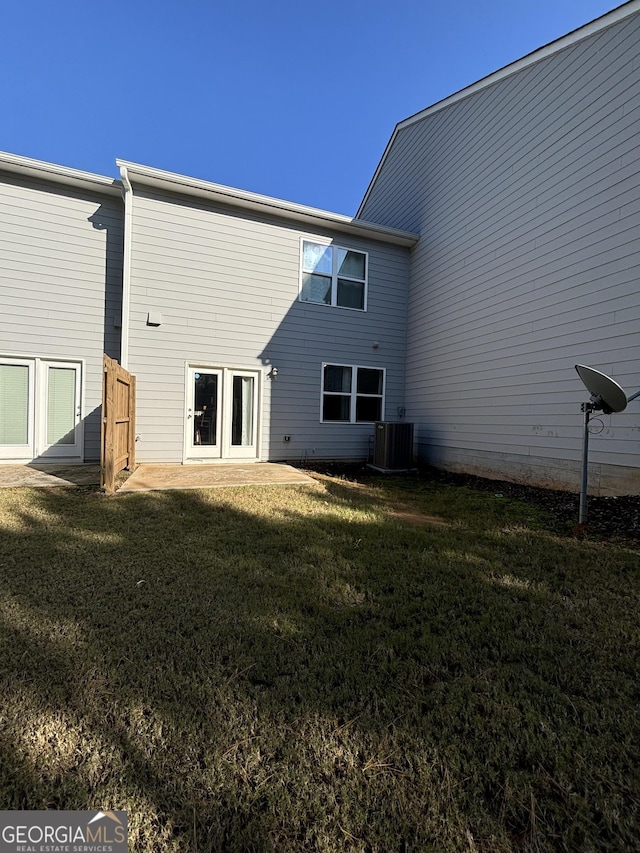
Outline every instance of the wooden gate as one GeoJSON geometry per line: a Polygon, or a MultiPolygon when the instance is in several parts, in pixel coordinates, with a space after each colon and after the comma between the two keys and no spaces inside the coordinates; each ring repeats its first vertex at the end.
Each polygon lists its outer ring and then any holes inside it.
{"type": "Polygon", "coordinates": [[[108,493],[115,492],[115,480],[117,473],[125,468],[131,470],[135,469],[135,397],[136,379],[115,360],[104,354],[103,361],[102,428],[101,441],[101,486],[108,493]]]}

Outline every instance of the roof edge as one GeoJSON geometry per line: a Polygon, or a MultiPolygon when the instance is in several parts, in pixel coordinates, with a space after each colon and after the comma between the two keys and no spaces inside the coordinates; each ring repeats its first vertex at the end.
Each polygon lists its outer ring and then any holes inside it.
{"type": "Polygon", "coordinates": [[[356,219],[365,205],[399,131],[404,129],[506,78],[586,38],[611,26],[640,11],[640,0],[630,0],[622,5],[552,41],[488,75],[407,118],[397,123],[387,144],[356,213],[356,219]]]}
{"type": "Polygon", "coordinates": [[[323,210],[263,195],[118,159],[116,163],[119,169],[125,169],[128,177],[132,182],[168,191],[208,199],[237,208],[275,215],[288,220],[356,235],[407,247],[414,246],[420,236],[413,233],[391,228],[323,210]]]}
{"type": "Polygon", "coordinates": [[[12,173],[51,181],[69,186],[87,188],[113,195],[120,196],[122,191],[120,182],[112,178],[96,174],[22,156],[0,151],[0,170],[12,173]]]}

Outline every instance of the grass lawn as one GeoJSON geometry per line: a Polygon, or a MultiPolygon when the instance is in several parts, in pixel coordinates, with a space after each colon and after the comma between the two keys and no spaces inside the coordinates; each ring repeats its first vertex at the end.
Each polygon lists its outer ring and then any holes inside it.
{"type": "Polygon", "coordinates": [[[582,541],[548,532],[544,516],[532,506],[450,485],[390,479],[359,487],[333,477],[310,487],[268,487],[105,496],[82,490],[6,490],[0,493],[0,809],[127,809],[132,851],[296,853],[300,851],[487,851],[632,851],[640,844],[639,654],[640,554],[635,545],[582,541]]]}

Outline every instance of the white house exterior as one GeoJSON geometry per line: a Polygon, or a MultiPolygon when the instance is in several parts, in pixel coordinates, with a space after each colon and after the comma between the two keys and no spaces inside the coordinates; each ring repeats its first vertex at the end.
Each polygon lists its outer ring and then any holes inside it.
{"type": "Polygon", "coordinates": [[[249,461],[367,456],[373,420],[397,417],[398,406],[403,408],[409,251],[417,236],[341,217],[120,161],[129,224],[125,232],[126,337],[123,341],[122,363],[137,377],[137,460],[181,462],[245,460],[249,461]],[[341,261],[341,269],[308,282],[312,250],[320,252],[323,263],[341,261]],[[329,285],[329,292],[305,292],[305,281],[311,287],[329,285]]]}
{"type": "MultiPolygon", "coordinates": [[[[7,154],[0,157],[0,460],[86,462],[99,458],[102,352],[117,358],[137,377],[137,460],[143,462],[261,461],[367,457],[376,420],[415,422],[418,458],[447,468],[553,486],[578,487],[583,390],[573,366],[583,362],[611,374],[630,391],[640,386],[640,243],[640,0],[636,0],[397,125],[355,219],[121,161],[120,181],[7,154]]],[[[601,493],[640,492],[640,403],[631,403],[624,414],[602,417],[602,432],[592,438],[591,487],[601,493]]]]}
{"type": "Polygon", "coordinates": [[[315,458],[362,458],[369,453],[374,420],[395,419],[403,408],[409,253],[418,236],[121,161],[121,182],[10,155],[0,156],[0,215],[4,224],[0,237],[0,451],[5,462],[78,462],[99,459],[102,352],[118,358],[137,377],[136,456],[139,462],[179,462],[255,461],[315,458]]]}
{"type": "Polygon", "coordinates": [[[118,358],[120,347],[123,211],[121,188],[111,179],[4,154],[0,158],[0,460],[14,462],[44,461],[73,462],[99,458],[103,352],[118,358]]]}

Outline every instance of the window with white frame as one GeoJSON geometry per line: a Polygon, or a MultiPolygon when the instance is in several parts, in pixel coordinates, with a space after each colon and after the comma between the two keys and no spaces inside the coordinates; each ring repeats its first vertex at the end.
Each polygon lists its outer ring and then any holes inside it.
{"type": "Polygon", "coordinates": [[[304,239],[302,243],[301,282],[300,297],[301,301],[366,311],[367,293],[367,253],[335,245],[328,245],[304,239]]]}
{"type": "Polygon", "coordinates": [[[322,375],[322,422],[368,423],[382,420],[384,412],[385,369],[349,365],[323,364],[322,375]]]}

